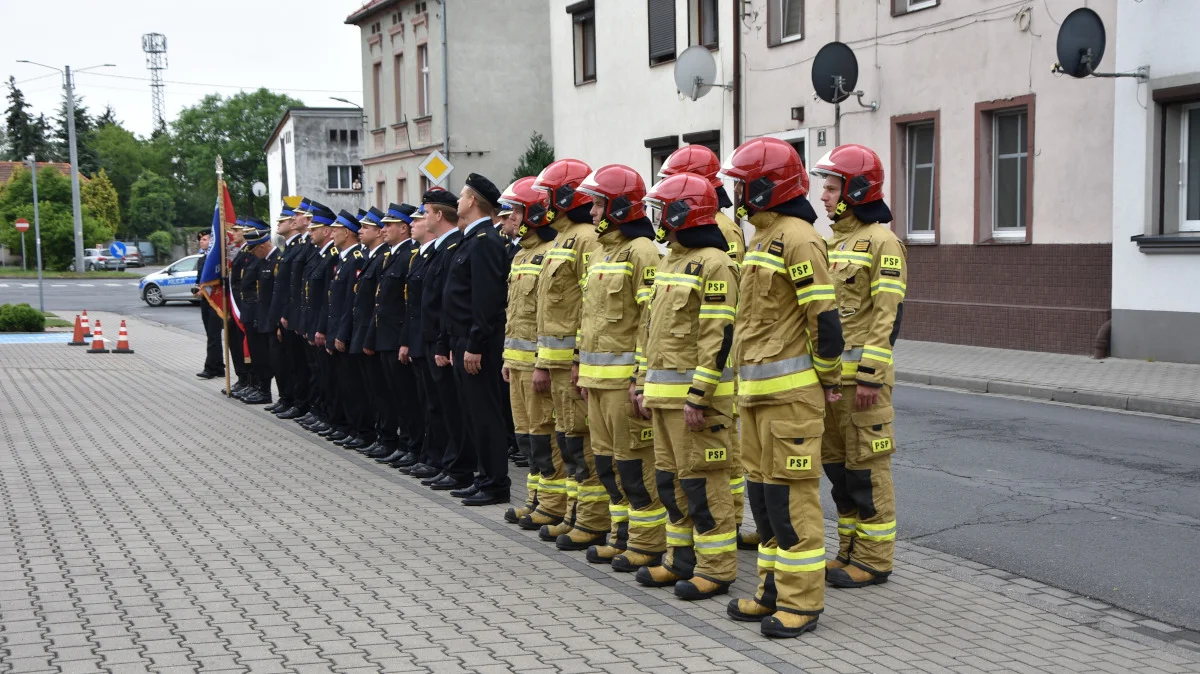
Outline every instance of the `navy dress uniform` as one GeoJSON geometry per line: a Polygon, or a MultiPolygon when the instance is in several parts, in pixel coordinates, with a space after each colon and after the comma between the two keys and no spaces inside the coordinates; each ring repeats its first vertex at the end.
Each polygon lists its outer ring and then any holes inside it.
{"type": "Polygon", "coordinates": [[[312,403],[311,409],[314,413],[308,421],[301,421],[302,426],[315,433],[331,434],[337,431],[346,432],[344,421],[333,401],[336,387],[333,371],[331,354],[325,349],[326,343],[317,339],[320,334],[323,340],[328,328],[328,288],[333,276],[340,252],[334,243],[328,229],[336,217],[328,208],[321,208],[313,212],[309,228],[311,237],[328,237],[306,264],[303,271],[304,277],[302,325],[314,376],[312,403]]]}
{"type": "MultiPolygon", "coordinates": [[[[449,261],[443,298],[443,331],[451,347],[462,423],[467,440],[454,465],[472,469],[466,462],[474,460],[478,468],[474,494],[466,494],[465,505],[483,505],[509,501],[508,451],[505,385],[501,374],[509,261],[505,239],[493,226],[489,215],[468,223],[459,222],[464,237],[449,261]],[[466,370],[464,357],[466,353],[481,355],[480,369],[474,375],[466,370]]],[[[494,210],[499,208],[500,191],[484,176],[472,173],[466,180],[467,188],[494,210]]]]}
{"type": "MultiPolygon", "coordinates": [[[[406,281],[411,264],[419,248],[413,239],[407,239],[391,248],[381,267],[376,293],[374,319],[371,323],[365,345],[376,352],[385,380],[388,394],[383,397],[394,409],[398,425],[396,452],[377,459],[381,462],[392,463],[398,468],[417,465],[424,438],[423,416],[418,397],[416,367],[412,360],[407,364],[399,362],[399,352],[402,332],[407,311],[406,281]]],[[[412,205],[392,203],[381,219],[385,226],[411,225],[412,215],[416,209],[412,205]]]]}
{"type": "MultiPolygon", "coordinates": [[[[419,247],[410,262],[404,285],[406,302],[404,322],[400,334],[400,346],[407,349],[417,381],[418,408],[425,435],[418,448],[414,448],[416,463],[396,462],[400,471],[422,480],[430,480],[441,477],[444,466],[444,456],[449,441],[437,384],[434,378],[435,365],[432,352],[425,341],[424,286],[431,269],[436,250],[435,241],[431,240],[419,247]]],[[[423,213],[413,213],[413,218],[422,217],[423,213]]]]}
{"type": "MultiPolygon", "coordinates": [[[[265,404],[271,402],[271,383],[273,376],[270,358],[260,354],[269,353],[269,342],[275,337],[269,323],[268,314],[274,291],[274,265],[281,255],[280,251],[273,246],[265,257],[258,260],[255,270],[254,290],[255,302],[243,310],[244,323],[247,329],[257,390],[242,399],[248,404],[265,404]]],[[[267,227],[256,231],[248,241],[256,245],[270,241],[270,231],[267,227]]]]}
{"type": "Polygon", "coordinates": [[[274,292],[267,316],[268,322],[272,328],[281,330],[277,340],[272,343],[275,370],[280,394],[280,404],[276,413],[280,418],[296,418],[307,412],[299,407],[304,404],[301,398],[304,392],[301,387],[299,374],[293,367],[295,359],[293,353],[295,342],[289,336],[292,331],[282,328],[281,320],[285,315],[289,317],[293,314],[289,306],[290,294],[285,290],[291,287],[291,273],[293,261],[301,254],[304,243],[302,234],[293,234],[286,242],[281,256],[274,266],[275,276],[274,286],[278,291],[274,292]]]}
{"type": "MultiPolygon", "coordinates": [[[[366,261],[361,245],[354,239],[341,250],[333,278],[328,288],[328,331],[326,335],[326,349],[333,357],[333,366],[337,384],[335,403],[340,409],[346,423],[347,432],[328,435],[335,444],[344,445],[354,443],[367,425],[361,375],[356,363],[350,356],[348,348],[352,335],[353,317],[354,287],[366,261]]],[[[357,235],[360,226],[354,215],[342,210],[330,227],[346,229],[357,235]]]]}
{"type": "MultiPolygon", "coordinates": [[[[240,399],[241,392],[251,386],[251,374],[245,356],[245,334],[236,317],[230,314],[228,344],[230,355],[230,363],[234,370],[237,380],[230,391],[232,396],[240,399]]],[[[243,311],[244,296],[242,286],[247,268],[255,258],[244,242],[229,261],[229,291],[231,297],[238,307],[239,313],[243,311]]],[[[233,228],[245,232],[246,220],[238,217],[233,228]]],[[[240,318],[244,325],[245,315],[240,318]]]]}
{"type": "MultiPolygon", "coordinates": [[[[421,310],[422,318],[421,329],[437,404],[440,408],[446,439],[440,461],[442,465],[441,473],[421,482],[435,490],[451,490],[464,488],[472,484],[474,465],[454,461],[464,449],[466,440],[461,421],[455,411],[458,406],[457,386],[451,367],[436,367],[434,356],[450,357],[450,346],[444,339],[442,325],[446,318],[443,304],[447,268],[455,250],[462,240],[462,233],[454,228],[434,242],[422,285],[421,310]]],[[[428,204],[440,204],[457,209],[458,198],[443,189],[431,189],[422,196],[422,210],[427,211],[428,204]]]]}
{"type": "MultiPolygon", "coordinates": [[[[270,348],[268,342],[260,338],[257,329],[260,297],[259,278],[264,262],[254,252],[254,246],[264,243],[263,237],[270,238],[270,225],[258,218],[252,217],[247,219],[242,229],[245,239],[244,251],[246,259],[242,261],[240,278],[233,287],[240,314],[249,357],[247,362],[249,385],[235,396],[248,404],[263,404],[271,402],[270,375],[270,348]],[[264,364],[266,375],[264,379],[264,364]]],[[[268,293],[265,299],[269,305],[270,297],[268,293]]]]}
{"type": "Polygon", "coordinates": [[[375,319],[376,296],[383,265],[390,256],[390,249],[383,240],[382,229],[383,212],[372,206],[359,220],[361,237],[365,238],[368,228],[375,228],[376,241],[374,247],[366,253],[367,260],[355,285],[352,336],[347,350],[357,362],[365,392],[370,396],[365,402],[368,431],[359,434],[363,446],[347,445],[373,458],[380,458],[394,453],[398,441],[396,407],[390,397],[382,366],[372,344],[366,344],[375,319]]]}

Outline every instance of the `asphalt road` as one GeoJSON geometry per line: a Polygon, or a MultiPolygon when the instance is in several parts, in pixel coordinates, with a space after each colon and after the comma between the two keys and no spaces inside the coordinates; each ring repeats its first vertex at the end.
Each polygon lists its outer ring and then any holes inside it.
{"type": "MultiPolygon", "coordinates": [[[[1179,626],[1200,630],[1200,500],[1200,424],[1150,416],[902,385],[896,392],[898,454],[893,458],[901,538],[1088,596],[1179,626]]],[[[198,308],[187,303],[152,309],[139,299],[135,279],[108,281],[47,280],[46,303],[48,310],[85,308],[152,320],[203,334],[198,308]]],[[[37,302],[37,289],[24,280],[0,279],[0,302],[37,302]]],[[[827,517],[834,517],[826,483],[823,487],[827,517]]]]}
{"type": "MultiPolygon", "coordinates": [[[[45,306],[47,311],[77,311],[82,309],[111,312],[126,317],[134,317],[153,321],[202,334],[203,330],[198,307],[189,303],[171,303],[157,308],[148,306],[140,298],[137,279],[99,279],[93,280],[59,279],[44,279],[45,306]]],[[[37,307],[38,291],[35,279],[0,278],[0,304],[26,302],[37,307]]],[[[161,270],[160,266],[129,269],[134,273],[147,274],[161,270]]],[[[70,322],[75,316],[62,313],[61,317],[70,322]]]]}

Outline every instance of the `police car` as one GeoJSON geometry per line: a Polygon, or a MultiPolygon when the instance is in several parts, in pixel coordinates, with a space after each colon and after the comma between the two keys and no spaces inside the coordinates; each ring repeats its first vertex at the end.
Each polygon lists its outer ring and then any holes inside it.
{"type": "Polygon", "coordinates": [[[159,271],[145,276],[139,284],[139,291],[142,299],[153,308],[163,306],[169,301],[196,301],[191,289],[196,286],[198,277],[198,265],[202,256],[197,254],[182,258],[159,271]]]}

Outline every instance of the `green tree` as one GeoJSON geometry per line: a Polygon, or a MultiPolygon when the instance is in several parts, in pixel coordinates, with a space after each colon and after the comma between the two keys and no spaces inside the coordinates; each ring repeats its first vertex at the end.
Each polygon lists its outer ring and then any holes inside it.
{"type": "Polygon", "coordinates": [[[170,183],[164,178],[150,171],[144,171],[131,187],[129,216],[124,231],[125,235],[140,239],[146,237],[151,233],[169,226],[172,222],[175,214],[175,201],[171,193],[170,183]]]}
{"type": "MultiPolygon", "coordinates": [[[[74,111],[78,168],[82,176],[93,174],[101,167],[93,143],[95,123],[81,97],[76,96],[74,111]]],[[[68,162],[70,158],[69,151],[69,130],[67,120],[67,102],[65,92],[55,122],[53,137],[54,155],[57,161],[68,162]]]]}
{"type": "Polygon", "coordinates": [[[120,231],[120,210],[117,192],[104,169],[100,169],[98,173],[94,175],[85,183],[81,184],[81,204],[87,207],[94,217],[114,232],[120,231]]]}
{"type": "Polygon", "coordinates": [[[170,257],[176,237],[172,232],[164,230],[160,230],[151,233],[147,236],[147,240],[153,245],[156,255],[160,260],[170,257]]]}
{"type": "MultiPolygon", "coordinates": [[[[70,179],[51,168],[38,170],[39,217],[44,265],[49,269],[64,269],[74,260],[74,231],[70,179]]],[[[32,185],[31,172],[19,167],[0,194],[0,222],[10,222],[23,217],[33,223],[32,185]]],[[[112,240],[115,232],[92,215],[87,206],[83,206],[82,218],[84,242],[86,248],[112,240]]],[[[12,227],[0,227],[0,242],[11,248],[20,246],[20,234],[12,227]]],[[[33,255],[32,242],[29,240],[31,260],[33,255]]]]}
{"type": "Polygon", "coordinates": [[[215,158],[220,154],[224,163],[224,176],[238,213],[253,214],[266,208],[266,200],[253,197],[251,187],[254,182],[268,180],[263,146],[287,109],[304,105],[299,100],[261,88],[253,92],[242,92],[227,98],[214,94],[207,96],[195,105],[184,109],[170,127],[174,147],[173,172],[178,188],[177,208],[184,221],[177,224],[195,224],[210,216],[216,193],[215,158]]]}
{"type": "Polygon", "coordinates": [[[29,110],[31,106],[26,100],[22,91],[16,86],[15,77],[10,76],[7,83],[8,89],[7,99],[8,105],[4,113],[4,124],[8,141],[4,148],[3,158],[12,161],[21,161],[31,154],[44,161],[50,158],[49,148],[46,139],[44,117],[36,120],[29,110]]]}
{"type": "Polygon", "coordinates": [[[107,173],[118,195],[121,213],[129,213],[129,203],[130,191],[133,184],[147,167],[146,163],[147,157],[146,143],[129,131],[118,124],[110,124],[101,127],[95,132],[94,145],[101,166],[107,173]]]}
{"type": "Polygon", "coordinates": [[[526,176],[536,176],[547,166],[555,160],[553,148],[540,133],[535,132],[531,135],[529,145],[520,158],[517,166],[512,174],[511,183],[526,176]]]}

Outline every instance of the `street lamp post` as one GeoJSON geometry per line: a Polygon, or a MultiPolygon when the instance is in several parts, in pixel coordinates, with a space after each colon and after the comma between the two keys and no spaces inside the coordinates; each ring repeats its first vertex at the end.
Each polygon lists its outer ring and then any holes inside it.
{"type": "MultiPolygon", "coordinates": [[[[37,188],[37,170],[35,157],[31,154],[26,158],[30,165],[32,174],[32,188],[34,219],[35,243],[39,301],[39,310],[45,314],[44,301],[43,279],[41,245],[39,207],[37,188]]],[[[82,265],[78,263],[76,269],[82,269],[82,265]]]]}
{"type": "MultiPolygon", "coordinates": [[[[75,252],[75,268],[83,271],[84,259],[84,245],[78,164],[72,72],[69,64],[64,70],[51,66],[26,60],[18,60],[19,63],[25,63],[56,70],[64,74],[66,95],[69,156],[71,171],[72,199],[75,252]]],[[[76,72],[101,67],[114,67],[114,64],[103,64],[83,69],[76,72]]],[[[40,241],[39,237],[39,278],[40,276],[40,241]]]]}

